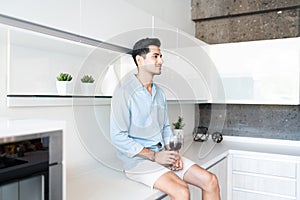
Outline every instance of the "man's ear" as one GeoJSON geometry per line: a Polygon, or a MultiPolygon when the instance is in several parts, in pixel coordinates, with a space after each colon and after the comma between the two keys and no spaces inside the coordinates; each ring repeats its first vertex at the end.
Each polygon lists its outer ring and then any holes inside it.
{"type": "Polygon", "coordinates": [[[141,66],[143,62],[143,58],[144,59],[142,56],[138,55],[136,57],[136,61],[139,67],[140,66],[141,66]]]}

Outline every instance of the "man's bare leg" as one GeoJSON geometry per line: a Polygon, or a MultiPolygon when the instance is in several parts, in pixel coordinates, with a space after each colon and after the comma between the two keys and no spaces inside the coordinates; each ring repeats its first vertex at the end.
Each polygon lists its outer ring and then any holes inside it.
{"type": "Polygon", "coordinates": [[[190,199],[190,195],[188,186],[186,182],[185,182],[172,172],[168,172],[164,174],[155,182],[154,187],[154,188],[158,189],[163,192],[167,194],[171,199],[172,200],[188,200],[190,199]]]}
{"type": "Polygon", "coordinates": [[[190,167],[190,169],[185,173],[184,177],[184,181],[197,187],[202,189],[202,199],[205,200],[220,200],[220,191],[217,178],[214,174],[211,173],[197,165],[194,165],[190,167]]]}

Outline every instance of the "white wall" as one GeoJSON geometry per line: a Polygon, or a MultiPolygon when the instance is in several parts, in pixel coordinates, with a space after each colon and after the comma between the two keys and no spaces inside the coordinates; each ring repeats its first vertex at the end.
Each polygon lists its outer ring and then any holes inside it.
{"type": "MultiPolygon", "coordinates": [[[[74,107],[70,106],[58,107],[24,107],[10,108],[6,106],[7,82],[9,69],[7,67],[9,63],[7,51],[7,39],[5,31],[0,33],[0,117],[19,118],[37,118],[66,120],[67,124],[66,141],[66,162],[69,176],[74,176],[85,172],[90,169],[101,166],[86,150],[80,139],[84,136],[95,141],[99,135],[99,130],[107,133],[109,126],[109,106],[99,106],[94,108],[88,107],[74,107]]],[[[154,14],[156,26],[167,28],[176,27],[191,34],[194,34],[194,26],[190,19],[190,1],[184,1],[178,0],[170,1],[152,1],[153,5],[145,1],[118,0],[110,1],[85,1],[92,5],[97,2],[95,8],[98,9],[101,17],[90,19],[91,22],[97,22],[96,26],[102,29],[95,29],[95,36],[100,38],[109,39],[112,35],[116,35],[123,31],[131,31],[135,28],[147,27],[151,27],[154,14]],[[141,16],[139,23],[135,20],[141,16]],[[137,15],[142,13],[144,15],[137,15]]],[[[83,2],[66,0],[62,1],[47,1],[27,0],[22,2],[14,0],[10,1],[0,0],[0,14],[3,14],[30,20],[59,28],[65,28],[65,30],[74,32],[87,30],[95,25],[91,24],[83,24],[77,13],[81,14],[80,7],[83,2]],[[56,13],[50,9],[59,8],[56,13]]],[[[178,115],[182,113],[186,122],[186,133],[191,133],[194,126],[194,105],[170,105],[169,109],[170,113],[170,122],[175,121],[178,115]]],[[[35,71],[28,71],[29,75],[35,71]]],[[[12,79],[14,74],[9,74],[12,79]]],[[[105,152],[105,149],[99,149],[105,152]]],[[[89,18],[84,19],[89,21],[89,18]]],[[[51,69],[44,69],[46,71],[51,69]]]]}

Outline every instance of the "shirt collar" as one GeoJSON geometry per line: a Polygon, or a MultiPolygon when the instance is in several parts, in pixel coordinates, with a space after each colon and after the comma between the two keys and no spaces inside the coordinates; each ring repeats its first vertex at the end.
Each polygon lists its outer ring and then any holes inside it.
{"type": "MultiPolygon", "coordinates": [[[[138,79],[136,74],[133,74],[133,76],[135,88],[140,89],[146,88],[143,86],[143,85],[138,79]]],[[[156,93],[156,84],[154,83],[152,83],[152,95],[153,97],[156,93]]]]}

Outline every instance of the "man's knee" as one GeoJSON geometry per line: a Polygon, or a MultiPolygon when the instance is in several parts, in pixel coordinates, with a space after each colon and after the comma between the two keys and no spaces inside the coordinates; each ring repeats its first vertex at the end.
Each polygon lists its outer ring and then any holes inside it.
{"type": "Polygon", "coordinates": [[[207,190],[210,191],[217,191],[215,190],[219,191],[219,185],[217,177],[215,174],[210,173],[209,182],[207,184],[207,190]]]}
{"type": "Polygon", "coordinates": [[[172,199],[190,199],[190,193],[188,185],[186,183],[182,184],[184,183],[180,184],[177,188],[173,188],[175,189],[169,194],[172,199]]]}

